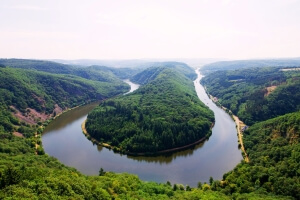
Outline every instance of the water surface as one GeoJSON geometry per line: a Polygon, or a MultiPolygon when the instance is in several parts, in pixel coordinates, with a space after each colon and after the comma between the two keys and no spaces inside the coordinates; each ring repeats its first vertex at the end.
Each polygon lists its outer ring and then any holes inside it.
{"type": "MultiPolygon", "coordinates": [[[[83,135],[81,128],[81,123],[86,119],[87,115],[98,103],[92,104],[72,110],[62,115],[50,123],[45,130],[42,137],[43,145],[46,153],[57,158],[66,165],[74,167],[83,173],[89,175],[97,175],[101,166],[105,171],[126,172],[136,174],[143,180],[149,181],[179,183],[195,187],[199,181],[204,182],[208,182],[210,175],[215,179],[222,179],[223,174],[233,169],[242,159],[241,153],[238,148],[237,133],[234,122],[228,114],[214,104],[208,97],[200,83],[201,76],[197,70],[198,77],[194,82],[196,91],[201,101],[207,105],[215,113],[215,125],[212,130],[212,135],[209,140],[194,147],[194,148],[174,153],[168,156],[144,157],[136,157],[119,154],[105,148],[94,145],[83,135]]],[[[132,85],[131,82],[127,82],[132,85]]]]}

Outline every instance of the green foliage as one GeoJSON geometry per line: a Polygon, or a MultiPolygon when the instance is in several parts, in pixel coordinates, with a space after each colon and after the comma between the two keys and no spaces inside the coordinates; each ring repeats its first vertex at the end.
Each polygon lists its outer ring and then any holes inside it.
{"type": "Polygon", "coordinates": [[[103,66],[101,66],[94,65],[87,68],[88,69],[95,71],[100,71],[108,73],[112,73],[113,74],[121,79],[128,79],[135,75],[136,74],[142,71],[143,71],[144,67],[134,68],[115,68],[103,66]]]}
{"type": "Polygon", "coordinates": [[[134,93],[103,102],[103,103],[88,115],[86,125],[88,133],[94,138],[101,142],[105,142],[118,147],[121,151],[130,152],[156,152],[183,146],[194,142],[208,135],[214,119],[213,114],[197,97],[192,82],[186,77],[173,70],[166,68],[151,68],[151,74],[147,69],[142,77],[155,76],[154,80],[146,79],[150,82],[134,92],[134,93]]]}
{"type": "Polygon", "coordinates": [[[184,186],[179,184],[177,191],[173,191],[172,187],[168,184],[162,184],[151,182],[143,182],[136,176],[125,173],[121,174],[116,174],[111,172],[107,172],[102,176],[85,176],[73,169],[64,166],[55,159],[46,155],[38,156],[31,154],[21,155],[23,154],[12,156],[4,153],[0,153],[0,198],[23,199],[25,198],[30,199],[197,199],[201,198],[212,199],[230,199],[223,194],[219,192],[206,191],[198,190],[191,188],[185,191],[184,186]]]}
{"type": "Polygon", "coordinates": [[[89,80],[73,76],[65,75],[56,75],[43,72],[19,69],[5,68],[0,68],[0,104],[5,105],[7,107],[12,105],[24,113],[26,108],[32,108],[40,112],[53,113],[54,105],[57,104],[63,109],[86,103],[92,101],[109,97],[126,91],[127,87],[125,84],[117,83],[113,82],[109,83],[89,80]]]}
{"type": "Polygon", "coordinates": [[[154,67],[150,67],[139,73],[133,76],[131,79],[133,82],[138,83],[142,85],[146,84],[153,80],[155,80],[160,73],[161,72],[165,69],[167,68],[170,69],[175,70],[189,78],[189,79],[194,80],[196,77],[194,70],[185,64],[184,63],[172,62],[164,62],[162,63],[157,63],[154,67]]]}
{"type": "Polygon", "coordinates": [[[247,193],[255,191],[266,194],[267,193],[272,193],[285,196],[292,196],[299,200],[300,196],[300,178],[299,180],[300,168],[300,131],[299,127],[300,121],[300,113],[296,112],[265,121],[251,126],[244,134],[244,144],[250,159],[250,163],[241,162],[233,171],[226,173],[220,186],[217,190],[221,190],[227,194],[236,193],[247,193]]]}
{"type": "Polygon", "coordinates": [[[262,68],[251,68],[232,71],[218,71],[210,74],[203,78],[202,83],[206,86],[209,93],[219,98],[219,103],[228,108],[234,113],[238,115],[245,123],[251,125],[257,122],[262,121],[299,110],[300,108],[300,71],[290,71],[286,72],[274,67],[264,67],[262,68]],[[276,89],[269,94],[267,90],[271,85],[276,89]]]}
{"type": "Polygon", "coordinates": [[[100,168],[99,172],[99,176],[101,176],[105,175],[106,172],[105,172],[103,168],[100,168]]]}

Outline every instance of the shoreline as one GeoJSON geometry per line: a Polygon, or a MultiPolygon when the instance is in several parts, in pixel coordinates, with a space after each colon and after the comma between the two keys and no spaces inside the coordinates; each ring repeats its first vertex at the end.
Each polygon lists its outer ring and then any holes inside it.
{"type": "MultiPolygon", "coordinates": [[[[180,147],[176,147],[171,149],[161,150],[163,151],[151,152],[143,152],[137,153],[125,151],[123,151],[119,148],[114,146],[112,146],[106,143],[101,143],[92,137],[91,136],[87,131],[85,126],[87,118],[81,125],[82,131],[87,138],[92,142],[100,146],[105,147],[114,151],[121,154],[124,154],[132,156],[158,156],[164,154],[176,152],[178,151],[187,149],[201,143],[202,142],[204,142],[207,138],[206,136],[190,144],[185,145],[180,147]]],[[[214,123],[212,126],[213,127],[214,123]]]]}
{"type": "Polygon", "coordinates": [[[230,110],[223,106],[219,103],[219,106],[216,102],[218,101],[215,101],[215,97],[211,95],[207,92],[206,88],[204,87],[206,92],[211,100],[219,107],[229,114],[232,118],[236,125],[237,132],[238,138],[239,143],[241,151],[243,152],[243,157],[245,162],[249,163],[250,161],[247,153],[245,149],[243,141],[242,127],[246,126],[246,124],[239,119],[238,116],[234,115],[230,110]]]}
{"type": "Polygon", "coordinates": [[[239,142],[241,146],[240,149],[241,147],[242,152],[244,152],[244,159],[248,164],[249,162],[250,161],[247,153],[244,146],[243,141],[243,135],[241,129],[242,131],[242,126],[246,126],[236,115],[232,115],[234,119],[236,126],[237,129],[239,142]]]}

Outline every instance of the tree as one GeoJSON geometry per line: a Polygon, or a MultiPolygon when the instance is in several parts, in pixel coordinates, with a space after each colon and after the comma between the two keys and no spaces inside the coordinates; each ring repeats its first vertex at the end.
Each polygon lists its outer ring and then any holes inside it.
{"type": "Polygon", "coordinates": [[[0,174],[1,182],[0,186],[2,187],[2,188],[13,184],[17,184],[21,179],[21,175],[20,171],[15,168],[15,167],[11,165],[7,165],[9,166],[4,170],[3,174],[0,174]]]}
{"type": "Polygon", "coordinates": [[[197,185],[198,189],[202,189],[202,183],[200,182],[199,181],[197,185]]]}
{"type": "Polygon", "coordinates": [[[99,176],[104,176],[106,172],[105,172],[103,168],[101,167],[99,171],[99,176]]]}
{"type": "Polygon", "coordinates": [[[210,185],[212,185],[214,181],[212,176],[211,178],[210,176],[209,181],[210,185]]]}
{"type": "Polygon", "coordinates": [[[186,191],[191,191],[191,188],[188,184],[186,187],[186,191]]]}

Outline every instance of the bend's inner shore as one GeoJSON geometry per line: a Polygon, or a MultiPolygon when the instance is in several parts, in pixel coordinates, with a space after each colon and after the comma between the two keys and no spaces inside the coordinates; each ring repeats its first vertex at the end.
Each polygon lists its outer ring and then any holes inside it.
{"type": "MultiPolygon", "coordinates": [[[[102,143],[91,137],[91,136],[87,131],[85,126],[87,118],[81,125],[82,131],[87,137],[89,139],[95,144],[111,149],[112,149],[116,152],[129,155],[136,156],[145,156],[149,155],[154,156],[152,155],[157,155],[175,152],[189,148],[193,147],[198,144],[205,141],[207,138],[208,137],[204,137],[190,144],[185,145],[180,147],[173,148],[155,152],[139,152],[137,153],[128,151],[124,151],[119,148],[106,143],[102,143]]],[[[213,125],[213,123],[211,127],[212,129],[213,125]]],[[[211,134],[211,129],[210,131],[210,136],[211,134]]]]}

